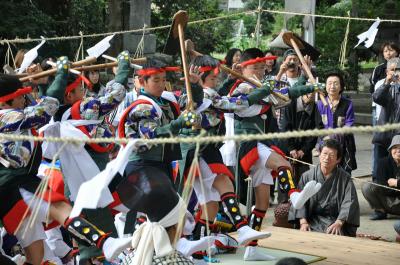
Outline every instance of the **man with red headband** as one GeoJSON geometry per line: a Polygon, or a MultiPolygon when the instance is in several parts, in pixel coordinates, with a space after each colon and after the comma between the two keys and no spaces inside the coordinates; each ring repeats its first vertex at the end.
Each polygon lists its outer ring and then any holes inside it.
{"type": "MultiPolygon", "coordinates": [[[[110,238],[102,231],[81,217],[70,219],[71,206],[65,201],[65,197],[53,190],[45,189],[37,194],[41,180],[37,177],[38,169],[42,156],[42,149],[40,143],[29,141],[2,140],[0,144],[0,202],[0,218],[8,233],[15,234],[25,251],[26,259],[25,265],[42,265],[44,248],[43,241],[46,237],[42,224],[48,222],[47,217],[64,226],[79,241],[103,250],[106,257],[111,259],[125,247],[127,240],[120,241],[110,238]],[[44,200],[39,202],[39,197],[44,200]]],[[[48,123],[59,107],[58,99],[51,97],[43,97],[36,106],[25,107],[25,95],[31,92],[31,87],[22,87],[22,83],[14,76],[0,75],[0,101],[1,105],[0,116],[0,133],[10,135],[37,135],[36,130],[48,123]]],[[[57,73],[54,81],[48,89],[49,92],[65,90],[69,68],[67,57],[61,57],[57,62],[57,73]]]]}
{"type": "MultiPolygon", "coordinates": [[[[224,163],[220,152],[218,143],[200,145],[199,156],[199,173],[194,180],[193,187],[200,205],[201,213],[196,223],[195,229],[193,233],[193,238],[197,240],[207,235],[207,231],[212,232],[217,232],[215,228],[214,221],[219,209],[219,202],[222,202],[224,211],[234,225],[239,234],[238,241],[239,245],[245,245],[252,240],[266,238],[270,236],[270,232],[265,232],[261,233],[250,228],[246,219],[242,216],[234,189],[234,176],[224,163]]],[[[196,108],[196,112],[201,113],[202,119],[201,127],[199,130],[186,129],[181,129],[180,133],[180,137],[187,137],[199,135],[202,128],[206,130],[208,135],[219,135],[224,134],[225,126],[223,117],[225,112],[237,110],[243,110],[262,99],[268,94],[267,88],[256,90],[252,93],[246,96],[233,97],[229,98],[219,96],[216,91],[219,71],[219,61],[208,55],[202,55],[195,58],[192,63],[192,67],[197,73],[198,85],[192,87],[194,94],[200,94],[200,96],[194,97],[196,108]]],[[[196,145],[192,144],[181,143],[182,154],[183,160],[180,161],[181,172],[183,176],[182,179],[186,179],[186,176],[190,169],[194,156],[196,145]]],[[[218,240],[215,244],[221,248],[226,247],[232,248],[237,247],[237,243],[233,245],[228,243],[234,240],[223,237],[224,241],[218,240]]],[[[204,253],[197,253],[194,257],[198,259],[203,258],[204,253]]]]}
{"type": "MultiPolygon", "coordinates": [[[[43,246],[42,240],[46,238],[41,222],[35,222],[31,229],[23,236],[25,230],[28,224],[28,218],[23,219],[24,214],[28,208],[29,202],[39,185],[40,180],[36,175],[41,159],[41,149],[39,143],[31,141],[2,140],[0,146],[0,215],[2,223],[9,234],[15,234],[26,254],[27,262],[34,264],[42,261],[42,256],[36,252],[41,251],[43,246]],[[20,229],[16,230],[20,224],[20,229]]],[[[9,135],[37,135],[36,130],[47,123],[56,112],[59,106],[57,99],[49,97],[42,98],[36,106],[27,107],[25,96],[33,91],[31,87],[23,87],[22,84],[16,77],[7,75],[0,75],[0,102],[1,106],[0,115],[0,132],[9,135]]],[[[45,199],[46,203],[62,201],[62,196],[58,196],[53,194],[52,198],[46,197],[45,199]]],[[[58,85],[59,80],[65,78],[64,73],[60,70],[57,74],[57,79],[52,85],[58,85]]],[[[43,216],[39,213],[39,219],[43,216]]]]}
{"type": "MultiPolygon", "coordinates": [[[[115,188],[123,205],[130,209],[146,214],[148,221],[140,225],[137,229],[138,248],[134,264],[143,264],[139,261],[148,254],[141,253],[140,245],[147,244],[145,241],[150,237],[156,244],[162,239],[155,239],[161,235],[167,234],[169,238],[167,241],[173,242],[179,217],[179,211],[186,208],[182,200],[177,193],[173,185],[172,168],[171,161],[181,160],[181,152],[179,144],[168,143],[156,145],[142,145],[137,152],[131,154],[121,181],[115,188]],[[143,231],[148,231],[146,235],[142,235],[143,231]],[[147,230],[156,231],[159,233],[151,232],[147,230]]],[[[188,111],[181,114],[179,104],[174,94],[165,90],[166,80],[166,72],[180,70],[176,67],[168,67],[161,61],[151,58],[147,58],[147,62],[138,73],[141,86],[139,97],[125,111],[121,116],[118,131],[120,137],[139,139],[167,138],[178,134],[181,129],[185,128],[189,130],[194,126],[198,126],[200,122],[200,116],[193,112],[188,111]]],[[[154,264],[193,264],[179,253],[166,253],[162,255],[160,251],[156,249],[156,254],[159,258],[153,260],[154,264]],[[171,255],[179,255],[178,260],[170,259],[171,255]]],[[[151,249],[143,249],[143,252],[154,254],[151,249]]],[[[170,244],[166,243],[165,247],[171,249],[170,244]]]]}
{"type": "MultiPolygon", "coordinates": [[[[118,57],[118,70],[115,79],[109,82],[105,89],[105,95],[97,98],[91,97],[84,97],[84,91],[82,84],[89,86],[92,84],[83,76],[70,73],[66,85],[66,89],[51,89],[46,91],[46,95],[55,97],[62,103],[54,118],[55,123],[51,124],[48,128],[44,129],[44,136],[55,136],[60,137],[69,136],[95,138],[114,137],[114,131],[111,125],[107,121],[106,116],[114,110],[125,97],[127,80],[130,71],[129,66],[129,52],[122,52],[118,57]],[[51,133],[56,126],[60,126],[57,133],[51,133]]],[[[72,145],[66,146],[62,149],[59,157],[62,171],[66,185],[66,192],[70,200],[75,201],[77,192],[81,184],[85,181],[90,179],[104,169],[109,160],[109,151],[113,149],[114,144],[110,143],[101,144],[89,143],[78,148],[72,145]]],[[[110,209],[106,208],[100,208],[95,210],[85,210],[85,214],[88,220],[96,224],[99,228],[108,233],[116,234],[113,217],[110,209]]],[[[87,247],[83,244],[80,244],[80,259],[83,260],[102,256],[102,252],[94,247],[87,247]]],[[[54,143],[46,143],[46,147],[44,153],[44,157],[51,160],[57,151],[61,149],[61,145],[54,143]]],[[[115,205],[111,205],[110,208],[115,208],[122,211],[115,205]]]]}
{"type": "MultiPolygon", "coordinates": [[[[284,157],[279,149],[274,146],[274,141],[244,141],[240,143],[238,150],[238,158],[237,165],[240,176],[242,175],[240,186],[240,190],[248,191],[245,187],[244,178],[248,176],[252,178],[251,182],[255,190],[255,206],[249,218],[251,227],[257,230],[261,230],[262,222],[269,205],[269,199],[270,185],[273,185],[272,171],[276,172],[279,179],[279,188],[290,194],[291,202],[295,208],[299,208],[313,195],[319,190],[320,186],[313,182],[308,183],[301,193],[294,185],[290,163],[284,157]]],[[[277,121],[273,114],[273,104],[270,98],[266,98],[254,104],[245,110],[235,111],[235,134],[254,134],[276,132],[278,131],[277,121]]],[[[265,72],[265,62],[266,58],[260,49],[254,48],[250,48],[243,52],[241,58],[241,63],[242,73],[245,77],[262,80],[265,72]]],[[[242,95],[248,95],[258,89],[249,83],[238,81],[230,92],[230,96],[236,97],[242,95]]],[[[252,241],[246,249],[245,256],[245,260],[263,260],[265,256],[256,249],[257,241],[252,241]]],[[[290,98],[295,98],[301,95],[312,92],[320,88],[320,86],[300,86],[289,89],[288,94],[290,98]]],[[[244,192],[240,192],[242,197],[244,192]]]]}

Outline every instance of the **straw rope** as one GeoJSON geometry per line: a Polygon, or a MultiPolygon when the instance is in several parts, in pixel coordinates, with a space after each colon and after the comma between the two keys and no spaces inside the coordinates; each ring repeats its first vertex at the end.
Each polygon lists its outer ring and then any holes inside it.
{"type": "MultiPolygon", "coordinates": [[[[181,138],[176,136],[168,138],[142,139],[143,143],[152,145],[174,143],[198,143],[202,144],[209,143],[215,143],[232,140],[237,142],[244,141],[262,140],[281,139],[306,137],[332,135],[331,134],[367,133],[380,132],[384,132],[392,130],[400,130],[400,123],[392,123],[394,124],[389,124],[377,126],[363,126],[345,127],[330,129],[319,129],[271,133],[263,134],[262,133],[256,134],[246,134],[230,136],[204,136],[200,137],[198,136],[181,138]]],[[[131,139],[127,138],[93,138],[89,139],[85,138],[63,137],[64,138],[54,137],[45,137],[24,135],[4,134],[0,134],[0,141],[6,140],[11,141],[37,141],[41,142],[45,141],[50,142],[64,142],[77,144],[80,143],[111,143],[126,144],[131,139]]]]}
{"type": "MultiPolygon", "coordinates": [[[[368,21],[375,22],[377,18],[370,18],[354,17],[342,16],[324,15],[314,14],[295,12],[284,11],[274,10],[264,9],[261,11],[274,14],[286,14],[293,15],[308,16],[315,17],[332,19],[343,20],[347,20],[364,21],[368,21]]],[[[394,19],[380,19],[381,23],[385,22],[396,23],[400,23],[400,20],[394,19]]]]}
{"type": "MultiPolygon", "coordinates": [[[[231,14],[224,15],[211,18],[203,19],[198,20],[189,22],[188,25],[199,24],[224,19],[241,15],[249,15],[264,12],[274,14],[285,14],[316,17],[331,19],[343,20],[366,21],[376,21],[376,18],[351,17],[326,15],[312,14],[285,11],[265,9],[260,10],[256,9],[254,10],[244,11],[231,14]]],[[[142,32],[144,29],[133,29],[129,30],[110,32],[97,33],[84,35],[63,36],[59,36],[44,38],[47,41],[57,41],[74,40],[82,38],[89,38],[106,36],[115,34],[115,35],[131,33],[142,32]]],[[[22,43],[37,42],[43,40],[40,38],[20,38],[18,37],[14,39],[6,39],[0,40],[0,44],[3,45],[9,43],[22,43]]],[[[166,29],[170,28],[170,25],[166,25],[164,26],[152,27],[146,28],[147,32],[166,29]]],[[[381,22],[400,23],[400,20],[392,19],[381,19],[380,18],[381,22]]]]}
{"type": "MultiPolygon", "coordinates": [[[[386,189],[392,190],[395,191],[400,192],[400,189],[395,188],[380,184],[376,183],[366,180],[362,179],[358,177],[351,177],[351,179],[361,182],[366,183],[386,189]]],[[[285,156],[287,159],[292,161],[296,162],[312,167],[316,167],[316,165],[310,163],[297,159],[293,158],[289,156],[285,156]]]]}
{"type": "MultiPolygon", "coordinates": [[[[135,29],[111,32],[97,33],[84,35],[62,36],[58,36],[46,38],[43,40],[50,41],[57,41],[74,40],[82,38],[89,38],[106,36],[111,35],[115,35],[131,33],[143,32],[143,28],[139,29],[135,29]]],[[[248,15],[257,12],[257,10],[253,10],[249,11],[240,12],[211,18],[204,19],[188,22],[189,25],[202,23],[224,19],[231,17],[242,15],[248,15]]],[[[23,39],[18,37],[14,39],[6,39],[0,40],[0,44],[3,45],[7,43],[25,43],[41,41],[44,39],[38,38],[29,38],[23,39]]],[[[171,25],[167,25],[163,26],[153,27],[146,28],[146,32],[154,31],[158,30],[169,29],[171,25]]]]}

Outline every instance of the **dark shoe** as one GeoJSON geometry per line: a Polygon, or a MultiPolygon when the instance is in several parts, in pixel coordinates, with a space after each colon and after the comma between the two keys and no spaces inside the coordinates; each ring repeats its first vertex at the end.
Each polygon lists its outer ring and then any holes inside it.
{"type": "Polygon", "coordinates": [[[387,219],[387,214],[384,212],[378,211],[374,211],[373,215],[372,213],[369,219],[372,220],[382,220],[387,219]]]}
{"type": "Polygon", "coordinates": [[[396,237],[396,242],[399,243],[400,243],[400,234],[397,234],[396,237]]]}

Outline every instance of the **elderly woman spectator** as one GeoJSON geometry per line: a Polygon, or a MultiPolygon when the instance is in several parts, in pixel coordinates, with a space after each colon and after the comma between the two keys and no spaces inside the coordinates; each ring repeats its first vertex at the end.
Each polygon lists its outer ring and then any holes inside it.
{"type": "MultiPolygon", "coordinates": [[[[318,101],[317,105],[320,116],[319,127],[326,128],[338,128],[346,126],[354,126],[355,116],[352,101],[342,95],[345,85],[343,77],[340,73],[329,73],[326,78],[326,91],[328,95],[326,96],[327,106],[323,105],[322,101],[318,101]]],[[[340,166],[351,175],[351,171],[356,169],[357,165],[355,156],[356,150],[355,142],[353,134],[335,134],[328,137],[335,139],[339,142],[343,151],[343,156],[340,162],[340,166]]]]}

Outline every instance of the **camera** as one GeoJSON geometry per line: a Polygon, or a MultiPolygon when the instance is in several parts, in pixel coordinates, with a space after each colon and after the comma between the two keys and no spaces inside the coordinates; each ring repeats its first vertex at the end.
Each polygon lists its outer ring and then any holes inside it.
{"type": "Polygon", "coordinates": [[[295,68],[296,67],[296,63],[291,61],[292,62],[287,63],[287,67],[290,68],[295,68]]]}

